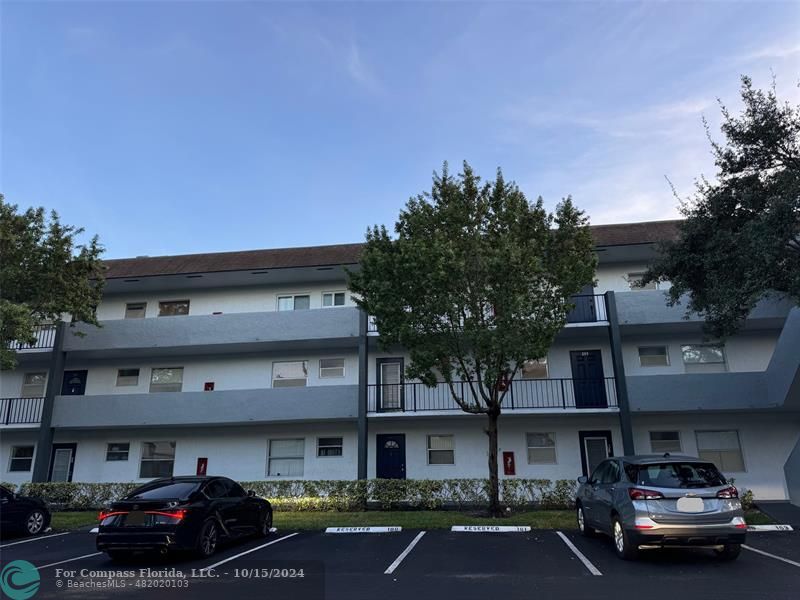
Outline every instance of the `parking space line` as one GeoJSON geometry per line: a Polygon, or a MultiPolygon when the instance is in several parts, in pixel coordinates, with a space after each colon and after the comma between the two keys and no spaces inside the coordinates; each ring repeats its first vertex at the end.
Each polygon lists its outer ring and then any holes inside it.
{"type": "Polygon", "coordinates": [[[66,535],[73,532],[62,532],[64,533],[59,533],[40,537],[36,537],[28,539],[7,544],[0,545],[0,548],[4,548],[20,544],[29,543],[29,542],[38,541],[54,537],[66,535]]]}
{"type": "Polygon", "coordinates": [[[584,554],[560,531],[556,531],[556,533],[568,547],[579,559],[590,572],[593,576],[602,576],[602,572],[594,566],[584,554]]]}
{"type": "Polygon", "coordinates": [[[70,562],[103,554],[102,552],[96,552],[89,554],[80,556],[64,560],[44,565],[38,567],[38,569],[42,569],[63,564],[70,562]]]}
{"type": "Polygon", "coordinates": [[[742,547],[748,550],[768,557],[794,566],[796,567],[800,567],[800,563],[777,555],[772,554],[750,546],[742,544],[742,547]]]}
{"type": "Polygon", "coordinates": [[[201,569],[200,571],[206,571],[217,567],[240,557],[277,543],[297,535],[300,533],[296,532],[277,539],[248,550],[227,558],[209,566],[201,569]]]}
{"type": "Polygon", "coordinates": [[[425,534],[425,531],[421,531],[410,543],[406,548],[385,571],[384,574],[392,574],[395,570],[401,563],[425,534]]]}

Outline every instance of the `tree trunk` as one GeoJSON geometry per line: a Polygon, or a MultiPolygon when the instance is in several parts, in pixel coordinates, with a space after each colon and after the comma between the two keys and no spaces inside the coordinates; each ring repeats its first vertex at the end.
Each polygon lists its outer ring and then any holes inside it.
{"type": "Polygon", "coordinates": [[[488,413],[489,423],[486,433],[489,439],[489,447],[488,458],[490,489],[490,498],[489,511],[492,516],[502,516],[501,506],[500,508],[499,489],[498,460],[498,425],[499,411],[491,411],[488,413]]]}

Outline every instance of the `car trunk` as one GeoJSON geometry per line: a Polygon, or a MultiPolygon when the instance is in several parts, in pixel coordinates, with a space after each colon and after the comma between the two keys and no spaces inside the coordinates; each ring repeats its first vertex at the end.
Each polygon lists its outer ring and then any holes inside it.
{"type": "Polygon", "coordinates": [[[658,523],[705,524],[723,524],[729,522],[733,516],[731,512],[735,510],[731,500],[718,498],[717,493],[724,487],[680,489],[669,488],[647,487],[656,490],[662,494],[664,498],[646,499],[647,508],[651,518],[658,523]]]}

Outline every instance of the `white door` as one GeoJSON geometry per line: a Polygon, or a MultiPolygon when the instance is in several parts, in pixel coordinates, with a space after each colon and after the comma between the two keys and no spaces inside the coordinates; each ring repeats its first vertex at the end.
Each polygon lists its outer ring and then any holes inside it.
{"type": "Polygon", "coordinates": [[[584,447],[586,462],[587,474],[590,476],[598,465],[604,460],[609,457],[607,439],[606,437],[590,437],[588,436],[584,438],[584,447]]]}
{"type": "Polygon", "coordinates": [[[69,481],[69,476],[73,453],[71,448],[62,448],[54,450],[53,465],[51,477],[51,481],[56,482],[65,482],[69,481]]]}
{"type": "Polygon", "coordinates": [[[401,402],[402,386],[402,367],[400,362],[381,362],[380,367],[381,397],[381,410],[398,410],[402,408],[401,402]]]}

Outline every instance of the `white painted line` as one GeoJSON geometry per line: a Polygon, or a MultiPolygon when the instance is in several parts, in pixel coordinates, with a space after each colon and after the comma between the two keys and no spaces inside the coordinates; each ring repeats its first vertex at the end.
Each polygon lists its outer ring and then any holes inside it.
{"type": "Polygon", "coordinates": [[[333,533],[337,534],[344,533],[393,533],[402,531],[402,527],[396,526],[390,526],[388,527],[330,527],[326,528],[325,533],[333,533]]]}
{"type": "Polygon", "coordinates": [[[771,524],[769,525],[748,525],[747,531],[793,531],[794,529],[791,525],[783,524],[771,524]]]}
{"type": "Polygon", "coordinates": [[[256,547],[240,553],[208,566],[200,569],[201,572],[209,570],[231,561],[242,556],[246,555],[282,541],[297,535],[300,532],[295,532],[256,547]]]}
{"type": "Polygon", "coordinates": [[[87,533],[92,534],[98,534],[99,532],[99,528],[97,527],[93,528],[87,533]]]}
{"type": "Polygon", "coordinates": [[[42,569],[70,562],[103,554],[102,552],[98,552],[89,554],[76,557],[44,565],[37,567],[38,569],[42,569]]]}
{"type": "Polygon", "coordinates": [[[742,547],[748,550],[768,557],[800,568],[800,563],[786,558],[763,551],[743,544],[742,547]]]}
{"type": "Polygon", "coordinates": [[[475,525],[473,526],[452,526],[450,531],[454,532],[499,533],[504,532],[527,532],[531,531],[531,526],[491,526],[475,525]]]}
{"type": "Polygon", "coordinates": [[[392,574],[395,570],[425,534],[425,531],[421,531],[411,542],[406,548],[385,571],[384,574],[392,574]]]}
{"type": "Polygon", "coordinates": [[[561,532],[557,531],[556,533],[563,541],[573,553],[577,556],[590,572],[593,576],[602,576],[602,572],[594,566],[584,554],[580,552],[574,544],[561,532]]]}
{"type": "Polygon", "coordinates": [[[275,527],[271,527],[269,531],[271,532],[269,533],[274,533],[278,531],[279,530],[275,527]]]}
{"type": "Polygon", "coordinates": [[[72,532],[65,532],[39,537],[35,537],[24,540],[2,545],[0,545],[0,548],[4,548],[20,544],[43,540],[54,537],[66,535],[72,532]]]}

